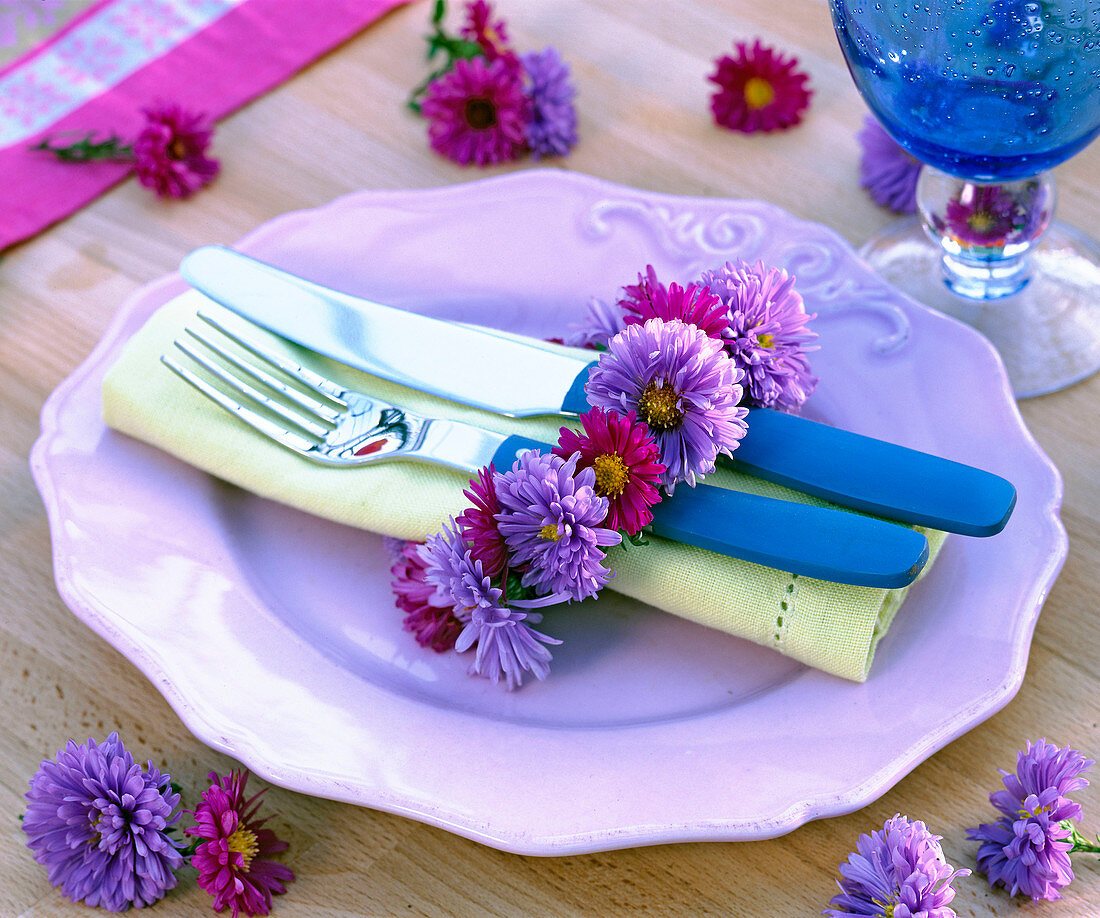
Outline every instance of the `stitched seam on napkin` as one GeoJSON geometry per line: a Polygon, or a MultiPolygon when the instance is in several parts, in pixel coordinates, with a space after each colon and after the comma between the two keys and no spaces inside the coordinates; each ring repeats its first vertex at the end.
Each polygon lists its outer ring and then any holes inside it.
{"type": "Polygon", "coordinates": [[[798,593],[797,574],[791,574],[791,578],[786,587],[783,597],[779,602],[779,607],[775,622],[775,627],[772,634],[772,642],[774,647],[781,648],[785,646],[791,620],[795,613],[795,606],[798,593]]]}

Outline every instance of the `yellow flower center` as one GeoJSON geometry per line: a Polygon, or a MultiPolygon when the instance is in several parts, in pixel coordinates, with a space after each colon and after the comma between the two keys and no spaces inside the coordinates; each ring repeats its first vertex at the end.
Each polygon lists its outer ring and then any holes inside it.
{"type": "Polygon", "coordinates": [[[186,158],[188,154],[188,150],[186,145],[182,139],[176,138],[168,145],[166,152],[170,159],[177,160],[182,160],[186,158]]]}
{"type": "Polygon", "coordinates": [[[256,834],[250,829],[240,826],[229,838],[227,842],[228,851],[242,855],[243,861],[240,869],[245,872],[249,870],[252,860],[258,852],[258,842],[256,834]]]}
{"type": "Polygon", "coordinates": [[[595,490],[598,495],[614,499],[622,494],[629,480],[629,471],[623,460],[617,453],[598,455],[593,462],[595,472],[595,490]]]}
{"type": "Polygon", "coordinates": [[[494,126],[497,120],[495,107],[489,99],[480,97],[474,97],[467,100],[464,107],[464,117],[467,124],[475,130],[485,130],[494,126]]]}
{"type": "Polygon", "coordinates": [[[539,531],[539,536],[544,539],[550,541],[556,541],[560,540],[561,536],[556,525],[554,524],[546,524],[539,531]]]}
{"type": "Polygon", "coordinates": [[[772,348],[774,345],[774,335],[766,333],[758,336],[757,341],[759,345],[765,348],[772,348]]]}
{"type": "Polygon", "coordinates": [[[663,431],[676,427],[684,414],[678,405],[678,397],[673,387],[666,382],[659,383],[651,381],[642,392],[638,402],[638,413],[642,420],[654,431],[663,431]]]}
{"type": "Polygon", "coordinates": [[[986,234],[993,228],[995,221],[991,214],[985,211],[976,211],[967,218],[967,222],[970,228],[976,232],[982,234],[986,234]]]}
{"type": "Polygon", "coordinates": [[[753,76],[747,80],[744,89],[744,96],[746,104],[752,109],[761,109],[772,103],[775,97],[774,87],[764,78],[757,76],[753,76]]]}

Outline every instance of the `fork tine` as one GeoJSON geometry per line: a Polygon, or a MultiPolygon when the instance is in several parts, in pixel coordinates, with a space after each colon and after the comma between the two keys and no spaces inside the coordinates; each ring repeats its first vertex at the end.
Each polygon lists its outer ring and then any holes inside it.
{"type": "Polygon", "coordinates": [[[213,361],[199,352],[184,340],[177,339],[175,343],[176,347],[209,372],[228,386],[243,394],[275,415],[318,438],[323,438],[329,432],[330,427],[305,417],[277,401],[244,380],[235,376],[213,361]]]}
{"type": "MultiPolygon", "coordinates": [[[[300,407],[330,424],[335,424],[340,413],[327,405],[305,394],[262,369],[243,360],[222,346],[212,338],[189,326],[187,332],[222,359],[271,389],[280,393],[300,407]]],[[[268,355],[264,355],[249,347],[250,352],[270,363],[274,363],[268,355]]],[[[248,346],[244,342],[237,338],[230,338],[244,346],[248,346]]]]}
{"type": "Polygon", "coordinates": [[[199,309],[196,314],[202,320],[262,360],[276,367],[292,378],[343,407],[347,407],[345,399],[347,391],[326,378],[279,354],[266,351],[248,338],[241,330],[234,330],[230,323],[246,326],[244,322],[226,311],[225,318],[219,318],[205,309],[199,309]]]}
{"type": "Polygon", "coordinates": [[[190,370],[175,361],[167,355],[162,355],[161,360],[170,369],[205,395],[235,415],[245,423],[282,445],[302,454],[309,454],[316,446],[315,442],[279,425],[255,411],[237,402],[190,370]]]}

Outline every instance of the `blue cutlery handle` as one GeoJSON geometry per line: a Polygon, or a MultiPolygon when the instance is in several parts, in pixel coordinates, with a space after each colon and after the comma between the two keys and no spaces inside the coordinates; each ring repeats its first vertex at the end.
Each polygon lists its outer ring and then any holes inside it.
{"type": "Polygon", "coordinates": [[[824,580],[880,588],[900,588],[915,580],[927,561],[928,547],[925,537],[917,531],[872,518],[825,508],[804,505],[700,484],[695,489],[682,487],[653,508],[654,518],[649,529],[653,534],[788,572],[824,580]]]}
{"type": "Polygon", "coordinates": [[[532,449],[547,453],[551,452],[552,446],[544,442],[531,439],[521,436],[513,435],[507,437],[496,450],[491,460],[497,471],[507,471],[511,468],[519,453],[532,449]]]}
{"type": "Polygon", "coordinates": [[[563,413],[580,415],[588,411],[591,407],[587,400],[585,389],[589,376],[589,372],[599,361],[593,361],[584,368],[577,376],[564,397],[561,410],[563,413]]]}
{"type": "MultiPolygon", "coordinates": [[[[908,528],[836,510],[815,507],[704,485],[693,488],[682,486],[654,507],[654,519],[649,531],[666,538],[774,568],[824,580],[874,587],[893,588],[908,585],[919,573],[927,560],[928,546],[924,536],[908,528]]],[[[549,445],[520,436],[508,436],[500,445],[491,460],[499,471],[510,469],[518,453],[528,449],[550,450],[549,445]]]]}
{"type": "Polygon", "coordinates": [[[733,455],[733,464],[748,473],[854,509],[900,521],[972,536],[989,536],[1002,531],[1017,501],[1015,487],[1004,478],[974,467],[795,416],[766,409],[750,409],[748,431],[733,455]]]}

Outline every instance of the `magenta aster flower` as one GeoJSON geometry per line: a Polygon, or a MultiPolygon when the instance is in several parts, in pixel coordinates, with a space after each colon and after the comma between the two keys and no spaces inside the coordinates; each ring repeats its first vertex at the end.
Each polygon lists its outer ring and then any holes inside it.
{"type": "Polygon", "coordinates": [[[898,213],[911,214],[917,211],[916,194],[917,183],[922,164],[896,142],[873,116],[867,114],[862,128],[857,136],[862,149],[860,164],[861,186],[867,190],[876,203],[898,213]]]}
{"type": "Polygon", "coordinates": [[[723,303],[727,311],[727,325],[723,335],[727,350],[736,365],[745,372],[744,383],[750,404],[790,411],[796,411],[813,391],[818,381],[811,373],[807,352],[817,349],[809,343],[818,337],[805,324],[815,316],[805,313],[803,299],[794,288],[795,279],[781,269],[767,268],[760,261],[753,265],[727,262],[723,267],[703,274],[701,280],[723,303]]]}
{"type": "Polygon", "coordinates": [[[584,433],[564,427],[560,428],[560,439],[553,451],[564,459],[578,453],[578,468],[592,468],[595,473],[594,489],[597,495],[608,499],[608,511],[604,525],[611,530],[623,530],[629,535],[634,535],[652,521],[651,507],[661,500],[657,487],[665,468],[658,460],[659,449],[646,426],[638,423],[633,412],[624,416],[613,410],[594,408],[579,417],[584,433]]]}
{"type": "Polygon", "coordinates": [[[618,303],[612,304],[594,297],[589,299],[583,320],[570,326],[570,332],[561,342],[569,346],[605,349],[608,343],[624,326],[623,312],[618,303]]]}
{"type": "Polygon", "coordinates": [[[611,579],[611,572],[601,564],[605,557],[603,548],[621,542],[621,536],[604,525],[609,501],[595,493],[594,487],[596,474],[592,467],[577,471],[578,455],[565,459],[552,453],[547,455],[531,450],[521,454],[508,472],[495,474],[495,486],[502,510],[497,519],[515,565],[527,565],[521,583],[541,593],[556,594],[578,600],[594,595],[611,579]]]}
{"type": "Polygon", "coordinates": [[[270,914],[273,895],[286,893],[286,885],[296,878],[290,869],[269,857],[288,849],[288,843],[277,838],[274,832],[263,825],[269,817],[256,819],[263,790],[245,800],[245,789],[250,773],[234,771],[223,777],[214,772],[207,774],[210,784],[193,813],[196,824],[185,829],[186,834],[203,839],[191,859],[191,865],[198,873],[197,884],[213,896],[215,912],[231,907],[234,918],[243,913],[250,916],[270,914]]]}
{"type": "Polygon", "coordinates": [[[841,892],[830,901],[831,908],[824,910],[823,914],[835,918],[850,916],[892,916],[896,918],[955,918],[956,912],[948,906],[955,896],[952,881],[970,875],[970,870],[953,868],[945,860],[939,842],[941,837],[932,834],[922,822],[895,815],[884,823],[883,829],[860,835],[856,849],[839,868],[842,878],[838,882],[841,892]]]}
{"type": "Polygon", "coordinates": [[[526,128],[529,118],[529,102],[523,91],[520,75],[503,58],[490,62],[484,58],[477,57],[467,60],[457,60],[451,70],[434,80],[429,86],[422,105],[422,113],[428,119],[430,144],[435,151],[459,164],[484,166],[514,160],[526,151],[526,128]]]}
{"type": "Polygon", "coordinates": [[[705,286],[690,284],[686,288],[674,283],[667,287],[659,281],[652,265],[648,265],[645,276],[639,275],[638,284],[625,286],[619,304],[624,314],[624,325],[641,324],[654,318],[666,321],[676,320],[698,327],[711,337],[721,340],[727,325],[726,305],[705,286]]]}
{"type": "Polygon", "coordinates": [[[986,875],[991,885],[1003,885],[1012,896],[1021,893],[1035,900],[1061,898],[1060,890],[1074,879],[1069,855],[1073,849],[1073,829],[1064,821],[1081,818],[1082,808],[1066,795],[1087,786],[1089,782],[1083,775],[1094,763],[1072,748],[1060,748],[1041,739],[1018,753],[1016,773],[1001,771],[1004,789],[990,794],[990,800],[1002,815],[995,823],[982,825],[968,830],[968,837],[981,842],[977,857],[980,871],[986,875]]]}
{"type": "Polygon", "coordinates": [[[141,184],[154,190],[159,197],[186,198],[210,183],[219,172],[220,163],[207,155],[214,130],[204,115],[186,112],[178,104],[167,103],[143,110],[148,122],[132,146],[137,176],[141,184]]]}
{"type": "Polygon", "coordinates": [[[420,551],[421,543],[410,541],[403,542],[391,565],[392,586],[397,607],[404,612],[403,625],[405,630],[411,632],[420,645],[441,652],[452,649],[463,625],[455,616],[453,606],[435,603],[436,587],[426,580],[425,563],[420,551]]]}
{"type": "Polygon", "coordinates": [[[481,561],[486,574],[491,577],[497,577],[507,566],[508,552],[504,540],[499,531],[495,517],[500,511],[500,504],[497,498],[494,483],[495,466],[479,469],[475,479],[470,480],[470,489],[463,491],[473,505],[458,516],[457,521],[463,539],[471,546],[473,557],[481,561]]]}
{"type": "Polygon", "coordinates": [[[93,738],[79,746],[72,740],[51,760],[43,760],[30,782],[22,827],[35,860],[47,868],[49,881],[72,901],[116,912],[153,904],[176,885],[175,871],[183,864],[177,843],[167,833],[180,817],[179,795],[172,791],[170,775],[160,773],[150,762],[142,770],[114,732],[99,746],[93,738]]]}
{"type": "Polygon", "coordinates": [[[577,116],[573,101],[576,93],[568,67],[554,47],[548,47],[542,51],[524,54],[521,59],[528,83],[527,91],[530,102],[530,117],[527,127],[527,143],[535,158],[567,155],[577,142],[577,116]]]}
{"type": "Polygon", "coordinates": [[[1015,199],[999,185],[978,185],[967,183],[957,198],[949,200],[946,210],[946,229],[958,242],[969,245],[988,246],[1002,245],[1019,226],[1023,219],[1015,199]]]}
{"type": "Polygon", "coordinates": [[[739,405],[743,392],[740,382],[743,375],[726,354],[720,342],[708,336],[701,328],[681,322],[652,319],[641,325],[629,325],[615,337],[590,373],[586,391],[590,405],[633,413],[648,426],[660,448],[660,462],[666,466],[661,482],[670,493],[679,481],[694,485],[697,478],[713,470],[718,453],[731,454],[746,431],[747,409],[739,405]]]}
{"type": "Polygon", "coordinates": [[[505,19],[493,19],[494,13],[491,4],[483,0],[473,0],[466,5],[466,20],[461,30],[462,37],[477,44],[488,61],[504,59],[512,66],[519,65],[515,52],[511,49],[505,19]]]}
{"type": "Polygon", "coordinates": [[[750,48],[746,43],[736,43],[737,57],[725,55],[716,60],[716,72],[708,78],[720,88],[711,95],[711,110],[717,124],[743,133],[766,132],[788,128],[800,122],[802,113],[809,104],[811,93],[806,87],[807,75],[797,70],[797,58],[788,58],[756,40],[750,48]]]}

